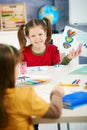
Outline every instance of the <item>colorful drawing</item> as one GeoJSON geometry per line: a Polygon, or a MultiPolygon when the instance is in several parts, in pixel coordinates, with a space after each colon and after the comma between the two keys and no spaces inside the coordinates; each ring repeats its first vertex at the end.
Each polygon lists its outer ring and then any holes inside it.
{"type": "Polygon", "coordinates": [[[75,34],[76,36],[76,32],[72,30],[68,29],[70,30],[67,30],[66,34],[65,41],[63,44],[63,47],[67,49],[71,47],[71,44],[69,44],[73,42],[73,38],[72,38],[75,34]]]}
{"type": "Polygon", "coordinates": [[[67,32],[68,37],[72,37],[77,33],[74,31],[69,29],[67,32]]]}
{"type": "Polygon", "coordinates": [[[63,45],[65,49],[66,47],[66,49],[71,47],[71,46],[68,42],[64,42],[63,45]]]}
{"type": "Polygon", "coordinates": [[[80,55],[80,56],[84,56],[87,57],[87,32],[84,32],[82,31],[69,26],[65,26],[65,28],[63,34],[62,41],[60,47],[61,52],[63,52],[67,54],[68,54],[70,50],[75,49],[76,50],[77,49],[79,44],[81,43],[82,45],[82,51],[80,55]]]}

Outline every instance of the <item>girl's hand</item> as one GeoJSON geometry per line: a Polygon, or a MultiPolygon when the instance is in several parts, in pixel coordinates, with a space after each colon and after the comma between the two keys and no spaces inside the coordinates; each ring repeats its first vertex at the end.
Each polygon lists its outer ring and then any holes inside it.
{"type": "Polygon", "coordinates": [[[78,56],[79,56],[80,52],[81,54],[82,44],[79,44],[79,45],[76,51],[73,49],[71,50],[67,56],[68,59],[72,59],[78,56]]]}

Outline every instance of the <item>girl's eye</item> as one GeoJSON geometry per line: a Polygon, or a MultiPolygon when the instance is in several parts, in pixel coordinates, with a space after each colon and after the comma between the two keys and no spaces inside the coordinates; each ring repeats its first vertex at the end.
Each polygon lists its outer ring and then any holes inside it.
{"type": "Polygon", "coordinates": [[[35,37],[35,35],[30,36],[33,37],[35,37]]]}
{"type": "Polygon", "coordinates": [[[39,34],[39,36],[43,35],[44,34],[39,34]]]}

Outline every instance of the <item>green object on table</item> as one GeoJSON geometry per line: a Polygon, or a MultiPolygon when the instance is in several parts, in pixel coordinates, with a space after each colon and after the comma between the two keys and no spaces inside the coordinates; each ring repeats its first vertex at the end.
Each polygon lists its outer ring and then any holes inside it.
{"type": "Polygon", "coordinates": [[[69,73],[72,74],[80,74],[87,75],[87,66],[84,66],[71,72],[69,73]]]}

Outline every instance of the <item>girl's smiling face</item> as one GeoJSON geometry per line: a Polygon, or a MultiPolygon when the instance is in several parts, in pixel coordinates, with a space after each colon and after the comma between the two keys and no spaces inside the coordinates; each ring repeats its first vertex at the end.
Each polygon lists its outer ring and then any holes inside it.
{"type": "Polygon", "coordinates": [[[33,46],[38,48],[42,47],[45,43],[47,36],[46,38],[46,33],[42,27],[40,26],[36,26],[34,27],[29,29],[29,39],[31,43],[33,46]]]}

